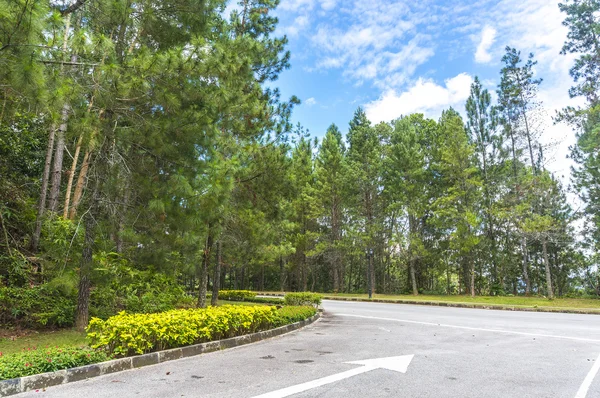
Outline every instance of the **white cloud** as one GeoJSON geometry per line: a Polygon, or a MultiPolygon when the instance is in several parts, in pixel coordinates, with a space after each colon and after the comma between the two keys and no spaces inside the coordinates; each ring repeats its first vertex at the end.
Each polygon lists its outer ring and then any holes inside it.
{"type": "Polygon", "coordinates": [[[282,0],[278,7],[281,10],[295,12],[301,10],[312,10],[315,4],[315,0],[282,0]]]}
{"type": "Polygon", "coordinates": [[[398,94],[397,90],[391,90],[384,93],[379,99],[365,105],[365,110],[370,120],[374,123],[378,123],[382,121],[390,121],[404,115],[419,112],[429,117],[436,118],[440,116],[442,111],[452,106],[461,112],[465,102],[469,95],[472,78],[469,74],[462,73],[454,77],[446,80],[443,86],[438,84],[431,80],[419,78],[416,83],[407,90],[398,94]]]}
{"type": "Polygon", "coordinates": [[[488,63],[492,60],[492,56],[489,52],[490,47],[492,46],[495,40],[497,32],[496,29],[489,26],[485,26],[481,32],[480,41],[475,54],[475,61],[478,63],[488,63]]]}
{"type": "Polygon", "coordinates": [[[289,36],[294,37],[298,36],[299,32],[310,24],[310,21],[307,15],[301,15],[296,17],[293,24],[283,28],[283,33],[289,36]]]}
{"type": "Polygon", "coordinates": [[[314,97],[310,97],[304,101],[305,104],[310,107],[315,105],[317,102],[314,97]]]}
{"type": "Polygon", "coordinates": [[[328,11],[331,10],[335,8],[337,4],[337,0],[320,0],[322,10],[328,11]]]}

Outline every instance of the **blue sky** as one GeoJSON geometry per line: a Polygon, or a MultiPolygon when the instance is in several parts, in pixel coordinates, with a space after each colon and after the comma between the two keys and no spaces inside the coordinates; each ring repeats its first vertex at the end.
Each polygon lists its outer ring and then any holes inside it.
{"type": "Polygon", "coordinates": [[[388,121],[404,114],[420,112],[437,119],[443,110],[451,106],[463,113],[473,76],[479,76],[489,90],[494,91],[499,80],[500,62],[506,44],[518,48],[524,53],[533,52],[539,62],[536,71],[544,80],[540,90],[540,98],[544,103],[545,114],[538,123],[542,142],[549,145],[547,167],[567,181],[570,163],[565,159],[569,145],[574,144],[574,133],[565,125],[553,125],[551,117],[556,110],[573,103],[566,93],[572,82],[568,72],[574,57],[559,55],[566,34],[557,0],[411,0],[282,0],[276,12],[280,20],[277,34],[288,36],[292,67],[283,73],[276,84],[285,96],[296,95],[304,102],[294,110],[294,120],[309,129],[313,136],[321,137],[330,123],[336,123],[343,132],[347,131],[349,121],[358,106],[363,106],[372,122],[388,121]]]}

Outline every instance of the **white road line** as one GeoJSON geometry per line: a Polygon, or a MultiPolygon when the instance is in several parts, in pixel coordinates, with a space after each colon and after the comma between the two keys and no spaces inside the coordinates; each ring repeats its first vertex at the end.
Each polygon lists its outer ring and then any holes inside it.
{"type": "Polygon", "coordinates": [[[534,333],[513,331],[509,330],[496,329],[482,328],[463,326],[446,324],[427,322],[390,318],[360,315],[335,313],[336,316],[349,317],[368,319],[381,320],[397,322],[417,324],[450,328],[497,333],[511,334],[518,335],[538,337],[542,337],[589,342],[600,343],[600,340],[594,339],[575,337],[534,333]]]}
{"type": "Polygon", "coordinates": [[[594,378],[600,369],[600,354],[594,364],[587,375],[579,389],[575,397],[576,398],[584,398],[586,397],[591,384],[594,378]]]}

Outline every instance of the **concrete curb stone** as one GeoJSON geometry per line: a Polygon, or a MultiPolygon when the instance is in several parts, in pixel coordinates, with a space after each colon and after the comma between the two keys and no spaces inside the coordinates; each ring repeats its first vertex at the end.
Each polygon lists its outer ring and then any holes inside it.
{"type": "Polygon", "coordinates": [[[204,343],[124,358],[63,370],[5,380],[0,380],[0,397],[4,397],[30,391],[72,382],[79,381],[94,377],[156,364],[172,360],[189,357],[256,342],[297,330],[314,322],[320,318],[320,311],[312,317],[302,321],[269,330],[222,340],[204,343]]]}

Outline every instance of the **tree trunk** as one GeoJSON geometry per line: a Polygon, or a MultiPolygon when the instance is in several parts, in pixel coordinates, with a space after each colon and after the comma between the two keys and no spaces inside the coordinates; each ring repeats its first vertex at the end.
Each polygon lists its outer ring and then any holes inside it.
{"type": "Polygon", "coordinates": [[[214,269],[211,304],[213,306],[217,305],[219,289],[220,289],[221,266],[222,258],[222,244],[220,239],[216,245],[216,261],[214,269]]]}
{"type": "Polygon", "coordinates": [[[130,184],[130,180],[127,175],[123,178],[126,180],[124,186],[124,191],[121,205],[119,214],[117,216],[118,220],[117,222],[116,245],[116,253],[122,253],[123,251],[124,242],[123,238],[125,226],[125,217],[127,213],[128,208],[131,194],[130,184]]]}
{"type": "Polygon", "coordinates": [[[470,271],[470,293],[472,298],[476,297],[475,296],[475,264],[473,260],[470,255],[469,255],[470,271]]]}
{"type": "Polygon", "coordinates": [[[56,128],[53,124],[50,130],[47,148],[45,163],[38,205],[38,211],[36,219],[34,234],[32,238],[31,249],[33,253],[37,253],[38,248],[41,235],[43,217],[46,209],[46,203],[52,157],[54,149],[55,133],[56,128]]]}
{"type": "Polygon", "coordinates": [[[307,258],[305,254],[306,253],[302,253],[302,270],[301,274],[302,278],[302,291],[307,291],[308,285],[308,277],[307,262],[307,258]]]}
{"type": "Polygon", "coordinates": [[[552,285],[550,266],[548,257],[547,246],[547,238],[544,236],[542,240],[543,253],[545,268],[546,279],[547,291],[547,296],[549,299],[553,299],[554,295],[552,285]]]}
{"type": "Polygon", "coordinates": [[[69,214],[69,219],[74,220],[76,216],[78,207],[80,203],[83,194],[83,190],[85,183],[86,178],[90,163],[90,153],[89,149],[85,152],[78,178],[73,196],[73,202],[69,214]]]}
{"type": "Polygon", "coordinates": [[[285,291],[285,269],[284,265],[283,256],[280,255],[279,263],[280,271],[280,281],[279,279],[280,285],[280,291],[283,292],[285,291]]]}
{"type": "Polygon", "coordinates": [[[206,307],[206,301],[208,278],[208,268],[210,260],[210,256],[213,244],[212,232],[209,224],[208,235],[206,240],[204,249],[203,256],[202,264],[200,268],[199,279],[200,279],[199,292],[197,307],[202,308],[206,307]]]}
{"type": "Polygon", "coordinates": [[[333,287],[333,292],[338,293],[340,289],[340,280],[339,276],[340,272],[339,250],[337,246],[337,243],[339,239],[339,226],[338,203],[337,198],[334,196],[332,203],[331,214],[332,232],[331,230],[332,239],[331,243],[332,245],[332,257],[333,287]]]}
{"type": "Polygon", "coordinates": [[[51,182],[50,192],[48,206],[48,211],[55,212],[57,211],[63,167],[63,162],[65,147],[65,137],[69,115],[69,106],[66,102],[63,106],[61,113],[61,123],[57,131],[54,159],[51,182]]]}
{"type": "Polygon", "coordinates": [[[530,296],[531,287],[528,270],[528,263],[527,244],[527,240],[525,236],[523,236],[521,240],[522,259],[523,275],[526,286],[525,288],[525,292],[526,296],[530,296]]]}
{"type": "MultiPolygon", "coordinates": [[[[62,173],[63,161],[65,145],[65,136],[67,129],[67,125],[69,117],[70,105],[66,99],[61,111],[61,123],[57,131],[57,140],[56,144],[53,169],[49,200],[48,209],[53,212],[57,210],[62,173]]],[[[66,20],[62,48],[65,55],[68,53],[69,36],[71,24],[71,14],[68,14],[66,20]]],[[[77,62],[78,58],[77,54],[73,53],[70,58],[72,64],[77,62]]],[[[80,24],[78,21],[74,26],[76,27],[80,24]]],[[[76,0],[70,4],[75,4],[76,0]]]]}
{"type": "Polygon", "coordinates": [[[71,167],[70,171],[69,171],[67,187],[65,197],[63,216],[66,219],[68,216],[69,209],[73,182],[76,171],[78,160],[80,154],[81,146],[83,139],[83,135],[80,135],[76,145],[76,148],[71,167]]]}
{"type": "Polygon", "coordinates": [[[94,215],[96,212],[98,201],[99,179],[96,179],[91,200],[90,208],[84,215],[85,234],[79,276],[78,297],[76,315],[76,328],[80,331],[84,331],[88,324],[89,320],[89,308],[91,281],[91,276],[93,265],[93,249],[95,238],[95,228],[94,215]]]}
{"type": "Polygon", "coordinates": [[[416,277],[415,262],[414,253],[414,249],[412,241],[414,238],[414,234],[416,231],[416,220],[414,216],[410,215],[409,218],[409,257],[410,255],[409,264],[409,269],[412,287],[413,295],[419,295],[418,291],[416,277]]]}

